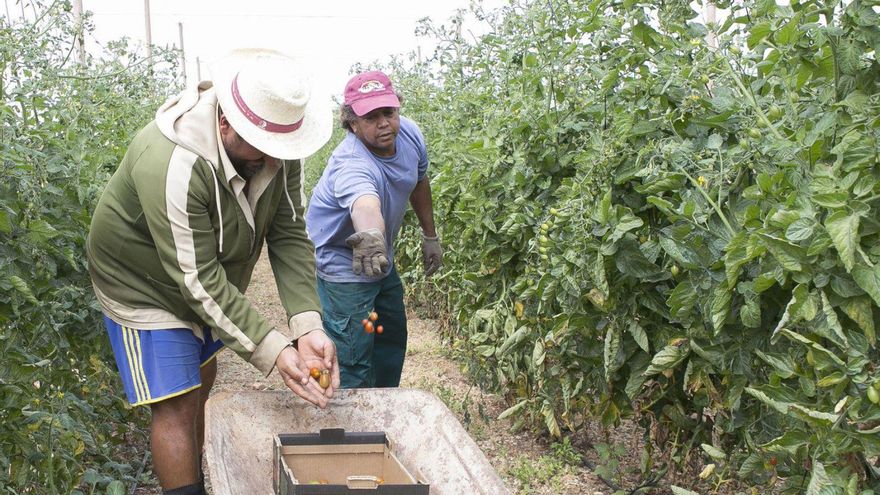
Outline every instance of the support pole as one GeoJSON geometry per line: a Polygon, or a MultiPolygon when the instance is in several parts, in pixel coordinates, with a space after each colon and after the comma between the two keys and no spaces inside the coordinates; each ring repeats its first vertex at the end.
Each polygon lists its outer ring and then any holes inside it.
{"type": "Polygon", "coordinates": [[[72,4],[74,20],[75,24],[77,59],[80,68],[84,68],[86,63],[84,39],[83,10],[82,0],[73,0],[72,4]]]}
{"type": "Polygon", "coordinates": [[[197,83],[201,82],[202,78],[201,77],[201,68],[200,59],[197,55],[196,60],[196,69],[197,83]]]}
{"type": "Polygon", "coordinates": [[[151,72],[153,63],[152,59],[153,55],[152,50],[151,22],[150,7],[150,0],[144,0],[145,24],[145,30],[147,49],[147,61],[148,67],[151,72]]]}
{"type": "MultiPolygon", "coordinates": [[[[707,26],[711,24],[714,25],[716,21],[716,7],[713,1],[709,0],[704,5],[704,17],[707,26]]],[[[714,31],[709,30],[706,35],[706,42],[709,47],[715,49],[718,45],[716,35],[714,31]]]]}
{"type": "Polygon", "coordinates": [[[183,26],[181,21],[178,23],[179,31],[180,53],[180,58],[179,62],[180,66],[180,70],[183,78],[183,86],[186,87],[187,85],[186,62],[184,46],[183,26]]]}

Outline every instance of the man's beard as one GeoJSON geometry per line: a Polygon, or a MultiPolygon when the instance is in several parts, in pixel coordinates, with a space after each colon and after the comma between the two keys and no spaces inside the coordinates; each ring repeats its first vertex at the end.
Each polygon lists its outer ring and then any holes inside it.
{"type": "Polygon", "coordinates": [[[257,167],[254,162],[237,159],[230,157],[230,161],[238,174],[247,181],[264,168],[266,162],[261,161],[257,167]]]}

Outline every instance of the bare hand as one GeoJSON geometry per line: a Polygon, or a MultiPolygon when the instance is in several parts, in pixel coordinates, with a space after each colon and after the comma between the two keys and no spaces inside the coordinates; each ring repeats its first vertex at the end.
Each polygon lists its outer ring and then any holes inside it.
{"type": "Polygon", "coordinates": [[[339,388],[340,384],[339,366],[337,358],[335,345],[331,339],[322,331],[312,331],[300,337],[297,341],[297,347],[301,358],[305,363],[308,368],[316,367],[320,370],[329,369],[331,373],[331,386],[322,391],[327,398],[332,397],[334,390],[339,388]]]}
{"type": "Polygon", "coordinates": [[[298,353],[293,347],[288,346],[282,350],[276,359],[276,366],[282,379],[287,387],[297,395],[321,408],[326,408],[328,402],[328,398],[317,382],[310,378],[308,367],[298,353]]]}

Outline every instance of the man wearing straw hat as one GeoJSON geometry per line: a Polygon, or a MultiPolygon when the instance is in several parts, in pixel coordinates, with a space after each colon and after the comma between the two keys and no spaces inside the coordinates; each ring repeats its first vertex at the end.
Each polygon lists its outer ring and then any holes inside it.
{"type": "Polygon", "coordinates": [[[316,293],[314,248],[307,235],[303,216],[302,159],[320,149],[330,139],[332,118],[327,102],[313,94],[298,62],[274,50],[244,49],[234,51],[210,67],[214,82],[203,82],[168,100],[132,141],[120,166],[107,185],[94,214],[87,244],[91,276],[129,403],[151,406],[151,445],[154,469],[166,495],[204,494],[200,460],[204,435],[204,405],[217,372],[216,352],[227,346],[267,376],[276,367],[284,384],[297,395],[323,409],[340,382],[335,346],[323,331],[320,304],[316,293]],[[243,296],[265,241],[287,319],[287,328],[274,328],[243,296]],[[310,367],[332,370],[331,386],[324,390],[309,374],[310,367]]]}
{"type": "Polygon", "coordinates": [[[307,218],[310,235],[316,246],[318,289],[324,311],[324,327],[338,347],[342,388],[371,387],[395,387],[399,385],[408,337],[402,284],[394,265],[393,243],[402,225],[407,206],[411,204],[421,226],[423,259],[426,277],[440,268],[442,252],[434,223],[430,183],[427,175],[428,159],[424,139],[417,125],[399,114],[400,100],[387,75],[379,71],[369,71],[354,76],[346,84],[340,118],[342,127],[349,132],[335,149],[311,197],[307,218]],[[373,309],[377,314],[375,323],[366,320],[373,309]]]}

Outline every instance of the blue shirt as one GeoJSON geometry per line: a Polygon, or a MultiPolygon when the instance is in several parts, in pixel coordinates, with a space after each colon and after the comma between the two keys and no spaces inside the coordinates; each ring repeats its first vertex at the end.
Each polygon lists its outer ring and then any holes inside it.
{"type": "Polygon", "coordinates": [[[390,265],[385,274],[390,273],[394,255],[393,242],[399,232],[411,194],[418,181],[424,180],[428,164],[427,152],[421,132],[413,121],[400,116],[400,129],[395,141],[396,154],[391,157],[381,157],[374,154],[350,131],[344,139],[334,150],[322,175],[313,191],[306,215],[306,223],[310,237],[315,245],[318,277],[331,282],[370,282],[378,279],[354,274],[352,267],[352,250],[345,242],[346,238],[355,233],[351,218],[351,209],[355,201],[363,195],[372,195],[379,198],[385,225],[386,246],[390,265]]]}

